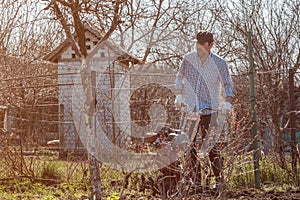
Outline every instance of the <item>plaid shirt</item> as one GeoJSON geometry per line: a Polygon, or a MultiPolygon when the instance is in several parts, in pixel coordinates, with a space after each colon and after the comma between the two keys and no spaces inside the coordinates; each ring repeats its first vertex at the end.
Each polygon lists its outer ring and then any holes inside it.
{"type": "MultiPolygon", "coordinates": [[[[226,62],[221,58],[215,54],[211,53],[210,54],[205,63],[202,64],[199,57],[196,52],[193,52],[188,54],[184,55],[181,65],[178,72],[176,76],[175,85],[175,89],[182,91],[184,101],[189,107],[189,111],[196,109],[196,112],[200,112],[204,108],[217,108],[225,100],[224,98],[228,96],[233,96],[233,82],[228,69],[226,62]]],[[[205,111],[204,114],[210,114],[210,111],[205,111]]]]}

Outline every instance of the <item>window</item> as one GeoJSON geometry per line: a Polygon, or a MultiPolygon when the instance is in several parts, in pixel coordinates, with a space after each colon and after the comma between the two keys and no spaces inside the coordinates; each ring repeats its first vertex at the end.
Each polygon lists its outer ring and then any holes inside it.
{"type": "Polygon", "coordinates": [[[103,52],[101,52],[100,55],[101,57],[105,57],[105,53],[103,52]]]}
{"type": "Polygon", "coordinates": [[[99,42],[95,41],[93,43],[94,45],[98,45],[96,44],[99,42]]]}
{"type": "Polygon", "coordinates": [[[76,54],[74,53],[72,53],[72,58],[76,58],[76,54]]]}
{"type": "Polygon", "coordinates": [[[86,38],[86,41],[90,41],[90,38],[86,38]]]}
{"type": "Polygon", "coordinates": [[[91,45],[87,45],[87,50],[90,50],[91,49],[91,45]]]}

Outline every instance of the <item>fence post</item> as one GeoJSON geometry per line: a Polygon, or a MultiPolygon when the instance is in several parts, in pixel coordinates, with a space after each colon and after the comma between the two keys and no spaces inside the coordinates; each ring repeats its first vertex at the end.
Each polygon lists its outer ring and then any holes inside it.
{"type": "Polygon", "coordinates": [[[64,136],[65,132],[65,128],[64,123],[65,123],[64,118],[64,104],[59,104],[58,116],[59,126],[59,142],[60,140],[59,147],[59,159],[66,159],[67,157],[67,153],[65,147],[65,140],[64,136]]]}
{"type": "Polygon", "coordinates": [[[289,123],[291,138],[291,151],[292,165],[292,169],[295,174],[297,174],[297,164],[296,139],[296,129],[295,114],[296,108],[295,101],[294,78],[295,72],[293,68],[291,69],[289,69],[289,87],[290,105],[290,125],[289,123]]]}
{"type": "Polygon", "coordinates": [[[255,83],[254,76],[254,63],[252,51],[252,47],[251,32],[249,31],[247,35],[248,43],[248,47],[249,65],[250,85],[250,101],[251,105],[252,121],[252,128],[251,130],[253,138],[253,148],[254,152],[253,156],[254,164],[255,187],[259,189],[260,189],[260,178],[259,159],[260,155],[259,154],[258,142],[257,127],[256,105],[255,83]]]}

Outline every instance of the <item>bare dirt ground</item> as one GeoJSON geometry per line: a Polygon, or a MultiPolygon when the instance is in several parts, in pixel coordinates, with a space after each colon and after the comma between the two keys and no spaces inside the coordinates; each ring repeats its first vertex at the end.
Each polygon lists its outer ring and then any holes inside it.
{"type": "Polygon", "coordinates": [[[282,192],[278,191],[271,191],[265,192],[261,191],[261,192],[254,190],[248,189],[250,190],[246,190],[236,191],[234,192],[230,191],[226,192],[226,199],[268,199],[277,200],[275,199],[282,200],[299,200],[300,198],[300,190],[294,191],[286,191],[282,192]]]}
{"type": "Polygon", "coordinates": [[[294,191],[283,191],[285,192],[277,191],[267,191],[269,192],[264,191],[260,191],[253,189],[246,189],[248,190],[232,191],[227,191],[220,194],[218,194],[214,192],[209,192],[205,194],[197,195],[196,194],[193,198],[192,196],[191,199],[196,198],[194,199],[214,200],[218,199],[239,200],[248,200],[252,199],[265,200],[300,200],[300,190],[294,191]]]}
{"type": "MultiPolygon", "coordinates": [[[[202,192],[201,194],[189,195],[190,196],[184,200],[220,200],[254,200],[288,200],[300,200],[300,189],[296,191],[287,191],[283,192],[277,191],[267,191],[269,192],[254,190],[256,189],[246,189],[248,190],[232,191],[228,191],[221,193],[217,193],[214,191],[210,191],[202,192]]],[[[160,200],[179,200],[179,198],[165,198],[149,196],[147,197],[142,197],[140,196],[138,197],[134,195],[130,195],[122,198],[120,199],[139,199],[160,200]]]]}

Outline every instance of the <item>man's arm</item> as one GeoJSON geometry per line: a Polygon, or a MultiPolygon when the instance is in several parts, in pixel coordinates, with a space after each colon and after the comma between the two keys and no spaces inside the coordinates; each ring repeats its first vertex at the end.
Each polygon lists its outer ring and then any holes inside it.
{"type": "Polygon", "coordinates": [[[184,74],[184,59],[181,63],[180,67],[176,75],[175,82],[175,93],[176,97],[175,101],[175,105],[177,108],[181,108],[181,107],[184,102],[183,97],[184,81],[183,82],[184,74]]]}
{"type": "Polygon", "coordinates": [[[184,84],[183,81],[183,74],[181,68],[179,68],[179,70],[176,75],[175,82],[175,95],[182,94],[183,94],[183,88],[184,84]]]}
{"type": "Polygon", "coordinates": [[[233,103],[233,96],[234,98],[233,90],[233,86],[234,86],[232,78],[229,72],[228,66],[227,65],[225,61],[224,60],[223,66],[221,68],[220,72],[225,92],[225,101],[231,103],[233,103]]]}

